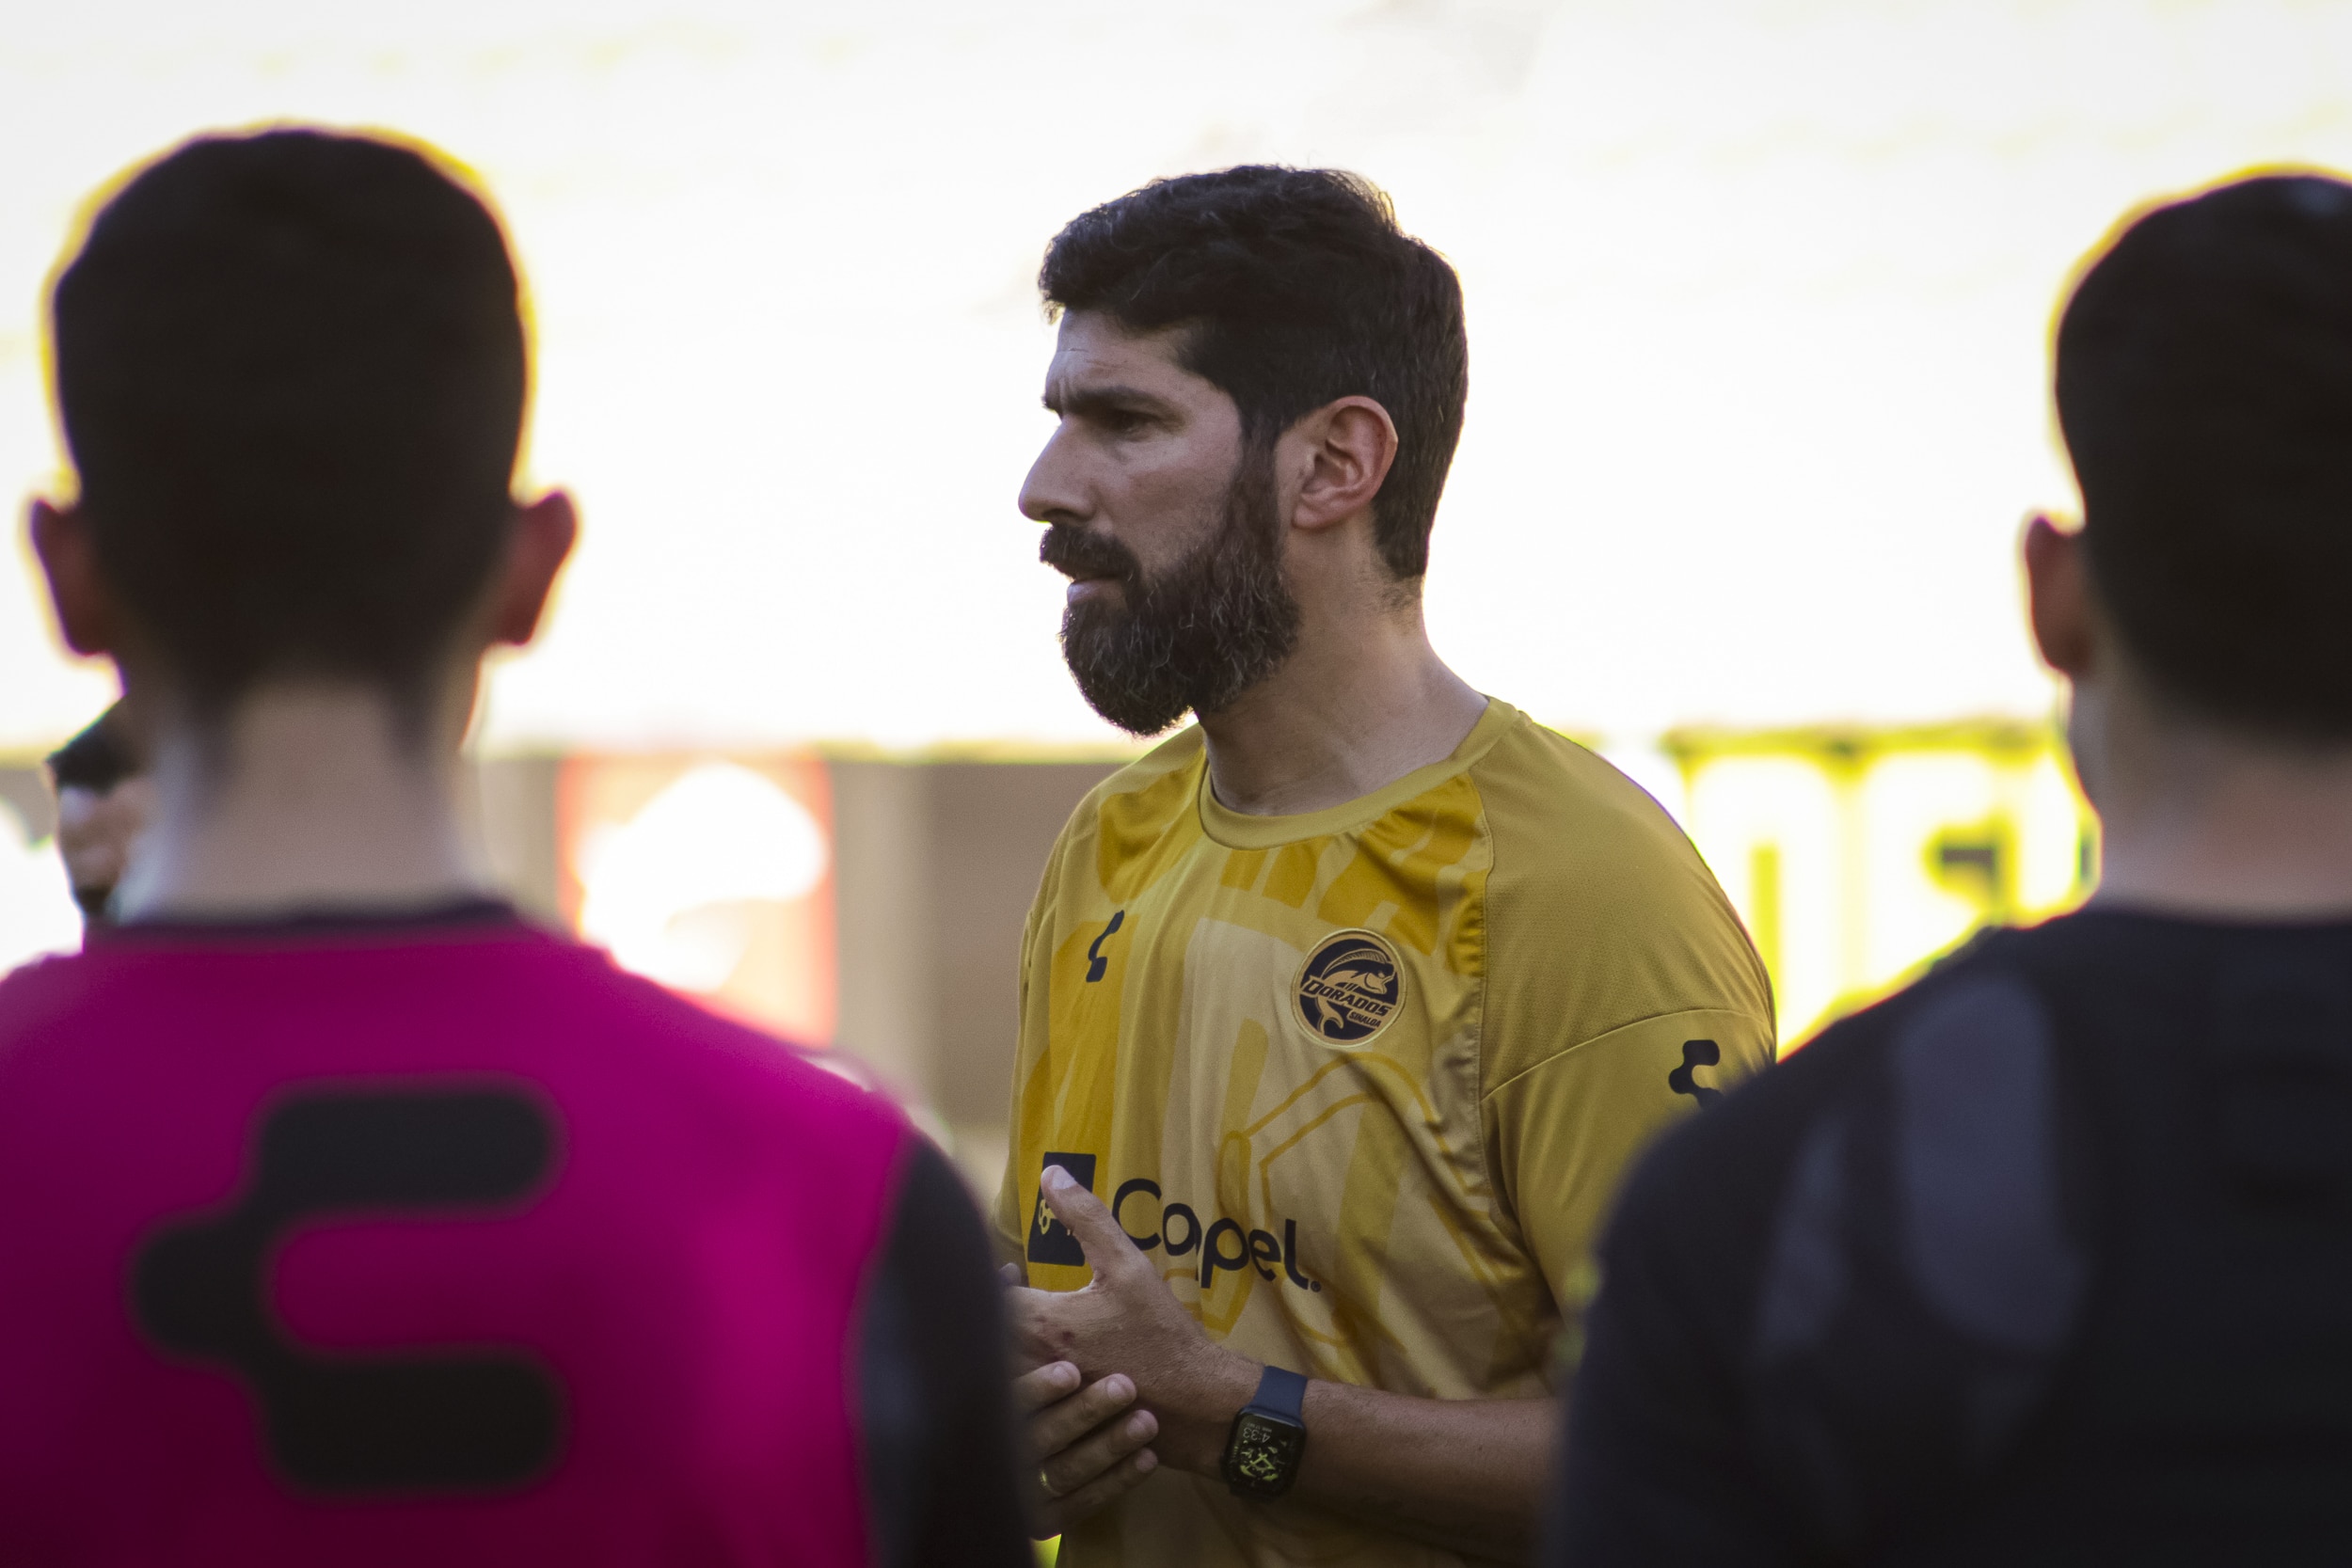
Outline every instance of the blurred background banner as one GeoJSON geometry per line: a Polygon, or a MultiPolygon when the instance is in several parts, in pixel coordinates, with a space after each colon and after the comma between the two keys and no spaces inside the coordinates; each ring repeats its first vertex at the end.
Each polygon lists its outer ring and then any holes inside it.
{"type": "Polygon", "coordinates": [[[574,757],[559,766],[554,804],[558,910],[566,924],[611,951],[622,966],[752,1022],[812,1043],[832,1043],[837,1013],[831,790],[823,764],[811,756],[720,757],[639,755],[574,757]]]}
{"type": "Polygon", "coordinates": [[[2079,902],[2096,876],[2095,822],[2074,787],[2058,733],[2048,724],[1979,721],[1908,727],[1826,726],[1783,731],[1677,730],[1663,738],[1683,774],[1682,819],[1745,922],[1772,975],[1784,1046],[1909,978],[1920,964],[1984,927],[2042,919],[2079,902]]]}
{"type": "Polygon", "coordinates": [[[817,1047],[845,1046],[919,1111],[985,1186],[1001,1162],[1017,1024],[1017,958],[1026,910],[1055,837],[1084,793],[1119,766],[1118,754],[1020,760],[955,752],[897,757],[841,752],[525,754],[480,761],[473,771],[482,838],[496,875],[527,911],[610,948],[616,961],[729,1015],[817,1047]]]}
{"type": "MultiPolygon", "coordinates": [[[[504,213],[532,293],[539,370],[525,482],[574,489],[586,530],[541,646],[496,670],[478,738],[486,823],[537,822],[495,851],[539,908],[677,983],[734,1008],[891,1059],[958,1123],[964,1044],[1010,1018],[1012,950],[1044,845],[1008,829],[964,869],[927,858],[987,808],[1054,820],[1127,746],[1076,698],[1054,642],[1062,595],[1012,498],[1049,424],[1037,401],[1052,337],[1032,288],[1044,241],[1074,213],[1153,177],[1250,160],[1345,166],[1372,177],[1463,273],[1474,351],[1469,423],[1434,542],[1427,610],[1438,646],[1469,680],[1597,745],[1685,819],[1769,952],[1792,1034],[1990,918],[2026,918],[2069,897],[2087,862],[2047,727],[2054,696],[2023,635],[2012,547],[2028,509],[2073,504],[2046,404],[2048,322],[2074,263],[2130,207],[2260,163],[2352,164],[2352,6],[2246,0],[1223,0],[1135,8],[1057,0],[412,0],[396,7],[243,0],[7,6],[0,66],[0,494],[63,484],[39,349],[42,283],[93,190],[192,131],[291,119],[402,130],[473,169],[504,213]],[[1009,939],[942,880],[970,873],[1012,911],[1009,939]],[[898,942],[895,988],[858,977],[875,942],[898,942]],[[717,856],[714,820],[747,837],[717,856]]],[[[1,962],[73,939],[32,762],[105,705],[109,677],[58,653],[17,527],[0,563],[1,962]]]]}

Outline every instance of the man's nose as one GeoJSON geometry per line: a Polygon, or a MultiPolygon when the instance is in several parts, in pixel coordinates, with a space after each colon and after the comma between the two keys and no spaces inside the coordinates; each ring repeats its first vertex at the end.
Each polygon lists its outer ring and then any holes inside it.
{"type": "Polygon", "coordinates": [[[1065,435],[1067,426],[1057,428],[1039,454],[1021,487],[1018,504],[1023,515],[1037,522],[1070,525],[1086,522],[1089,512],[1065,435]]]}

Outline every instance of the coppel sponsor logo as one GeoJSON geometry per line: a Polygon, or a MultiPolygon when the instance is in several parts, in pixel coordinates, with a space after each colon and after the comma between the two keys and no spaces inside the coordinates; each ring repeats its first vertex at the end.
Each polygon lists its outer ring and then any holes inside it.
{"type": "Polygon", "coordinates": [[[1161,1203],[1155,1229],[1146,1232],[1136,1229],[1149,1219],[1151,1204],[1163,1196],[1157,1182],[1139,1177],[1120,1184],[1111,1205],[1114,1219],[1141,1251],[1163,1249],[1173,1259],[1200,1253],[1199,1282],[1203,1291],[1213,1289],[1216,1274],[1250,1268],[1266,1282],[1283,1278],[1297,1288],[1320,1293],[1323,1285],[1304,1275],[1297,1265],[1296,1220],[1285,1219],[1280,1238],[1264,1229],[1247,1228],[1232,1218],[1218,1217],[1204,1225],[1194,1208],[1181,1201],[1161,1203]]]}

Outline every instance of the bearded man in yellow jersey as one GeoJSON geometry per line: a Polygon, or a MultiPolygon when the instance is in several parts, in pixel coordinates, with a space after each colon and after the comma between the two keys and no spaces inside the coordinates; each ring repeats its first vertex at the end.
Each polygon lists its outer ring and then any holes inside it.
{"type": "Polygon", "coordinates": [[[1200,721],[1092,792],[1057,842],[1025,932],[1012,1150],[995,1216],[1001,1249],[1026,1283],[1010,1291],[1038,1466],[1036,1507],[1069,1565],[1451,1564],[1529,1553],[1561,1390],[1554,1352],[1591,1290],[1588,1247],[1627,1162],[1660,1128],[1772,1058],[1769,982],[1718,885],[1667,815],[1610,765],[1454,676],[1428,643],[1420,606],[1430,529],[1464,416],[1468,355],[1458,280],[1363,181],[1332,171],[1246,167],[1157,182],[1076,218],[1052,244],[1040,282],[1061,325],[1044,402],[1060,420],[1022,490],[1023,512],[1047,525],[1042,557],[1072,578],[1062,645],[1084,695],[1109,721],[1141,736],[1200,721]]]}

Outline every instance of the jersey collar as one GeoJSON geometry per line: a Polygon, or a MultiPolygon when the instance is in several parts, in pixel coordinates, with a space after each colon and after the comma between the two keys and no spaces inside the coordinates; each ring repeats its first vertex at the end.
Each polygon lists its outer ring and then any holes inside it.
{"type": "Polygon", "coordinates": [[[1284,816],[1262,816],[1238,813],[1216,800],[1202,747],[1197,805],[1203,829],[1210,839],[1232,849],[1260,849],[1359,830],[1472,766],[1488,752],[1523,715],[1502,700],[1489,697],[1484,713],[1450,756],[1408,773],[1373,792],[1347,802],[1311,813],[1284,816]]]}

